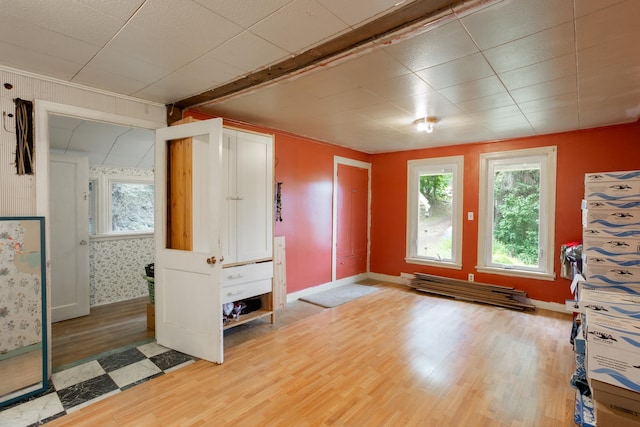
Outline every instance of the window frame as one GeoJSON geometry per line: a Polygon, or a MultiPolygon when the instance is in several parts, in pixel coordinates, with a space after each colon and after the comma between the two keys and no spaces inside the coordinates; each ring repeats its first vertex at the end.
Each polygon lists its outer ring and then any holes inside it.
{"type": "Polygon", "coordinates": [[[456,156],[408,160],[407,165],[407,212],[406,235],[406,251],[405,262],[412,264],[426,265],[461,270],[462,266],[463,200],[464,156],[456,156]],[[417,255],[418,203],[419,182],[421,173],[428,172],[434,172],[445,168],[452,169],[452,260],[441,260],[417,255]]]}
{"type": "Polygon", "coordinates": [[[479,199],[478,226],[478,257],[476,270],[480,272],[544,280],[555,280],[554,263],[555,213],[557,162],[557,146],[552,146],[536,148],[486,153],[480,154],[479,199]],[[539,233],[538,242],[540,257],[538,267],[534,268],[496,264],[491,261],[493,242],[493,175],[494,166],[498,165],[522,163],[526,160],[540,162],[540,204],[539,233]]]}
{"type": "Polygon", "coordinates": [[[95,234],[90,235],[91,240],[109,240],[122,238],[147,237],[154,235],[154,230],[136,231],[112,231],[112,219],[111,202],[112,184],[116,183],[133,184],[149,184],[155,186],[155,181],[153,177],[136,177],[117,175],[90,175],[89,180],[95,182],[94,190],[96,194],[96,205],[94,223],[95,234]]]}

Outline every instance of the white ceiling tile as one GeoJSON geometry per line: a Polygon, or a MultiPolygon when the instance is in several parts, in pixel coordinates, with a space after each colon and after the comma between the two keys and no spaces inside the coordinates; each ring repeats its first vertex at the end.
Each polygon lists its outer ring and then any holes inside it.
{"type": "Polygon", "coordinates": [[[97,46],[102,46],[121,29],[124,22],[107,15],[93,8],[68,0],[48,1],[44,2],[35,0],[24,0],[20,1],[8,1],[2,2],[2,15],[21,18],[39,27],[48,29],[97,46]]]}
{"type": "Polygon", "coordinates": [[[120,21],[124,22],[131,17],[136,10],[146,1],[144,0],[111,0],[107,1],[101,0],[74,0],[74,3],[79,3],[101,12],[106,15],[113,17],[120,21]]]}
{"type": "Polygon", "coordinates": [[[460,110],[468,113],[472,113],[499,108],[513,106],[515,104],[511,96],[506,91],[462,102],[456,104],[460,110]]]}
{"type": "Polygon", "coordinates": [[[512,90],[511,89],[510,94],[517,103],[532,101],[538,99],[548,98],[559,95],[570,93],[575,93],[577,90],[576,76],[569,76],[563,78],[525,87],[512,90]]]}
{"type": "Polygon", "coordinates": [[[479,52],[468,56],[451,61],[446,63],[421,70],[417,74],[431,86],[436,89],[441,89],[452,86],[494,75],[493,71],[485,59],[479,52]]]}
{"type": "Polygon", "coordinates": [[[153,34],[161,40],[171,39],[185,46],[191,46],[195,50],[203,54],[218,46],[228,39],[240,33],[244,28],[220,16],[209,9],[191,0],[173,0],[169,2],[162,0],[148,0],[131,20],[127,27],[135,26],[143,31],[153,34]]]}
{"type": "Polygon", "coordinates": [[[5,15],[0,15],[0,40],[7,40],[12,39],[14,45],[23,48],[42,53],[46,55],[68,61],[74,62],[80,65],[90,60],[98,51],[99,47],[40,26],[31,25],[26,21],[16,17],[5,15]]]}
{"type": "Polygon", "coordinates": [[[413,115],[415,119],[427,116],[438,116],[436,117],[450,116],[460,114],[460,110],[446,98],[437,92],[430,92],[428,93],[409,96],[393,101],[393,104],[413,115]]]}
{"type": "Polygon", "coordinates": [[[271,0],[267,1],[243,0],[196,0],[197,2],[218,14],[240,25],[245,28],[248,28],[272,14],[294,0],[271,0]]]}
{"type": "Polygon", "coordinates": [[[415,74],[411,73],[385,80],[364,83],[362,86],[377,95],[386,100],[393,101],[408,96],[423,94],[434,91],[431,87],[415,74]]]}
{"type": "Polygon", "coordinates": [[[50,146],[51,149],[66,150],[71,139],[73,133],[73,129],[69,129],[53,127],[50,126],[49,132],[50,146]]]}
{"type": "Polygon", "coordinates": [[[329,11],[314,0],[297,0],[285,6],[251,27],[252,32],[291,53],[300,52],[318,44],[347,30],[348,26],[329,11]]]}
{"type": "Polygon", "coordinates": [[[216,48],[211,53],[212,57],[219,59],[222,62],[228,63],[239,69],[249,72],[261,69],[267,64],[270,64],[283,59],[288,56],[287,52],[248,31],[244,31],[216,48]]]}
{"type": "Polygon", "coordinates": [[[73,82],[107,90],[115,90],[120,93],[131,95],[150,84],[147,82],[143,82],[135,80],[129,76],[111,73],[102,69],[90,66],[86,66],[75,75],[72,80],[73,82]]]}
{"type": "Polygon", "coordinates": [[[462,102],[491,95],[494,95],[507,92],[497,76],[490,76],[480,79],[464,83],[439,90],[438,92],[454,103],[462,102]]]}
{"type": "Polygon", "coordinates": [[[371,0],[364,2],[358,2],[339,0],[319,0],[319,2],[346,23],[352,27],[365,22],[370,21],[385,13],[391,12],[393,8],[404,6],[404,2],[400,2],[397,0],[371,0]]]}
{"type": "Polygon", "coordinates": [[[522,116],[522,113],[516,104],[506,106],[483,110],[471,113],[470,114],[472,117],[480,121],[496,121],[498,122],[505,117],[522,116]]]}
{"type": "Polygon", "coordinates": [[[537,63],[499,74],[499,77],[508,90],[520,88],[537,84],[567,76],[576,75],[577,71],[576,57],[575,53],[571,53],[559,57],[537,63]]]}
{"type": "Polygon", "coordinates": [[[513,132],[515,128],[520,132],[526,131],[527,132],[533,132],[533,128],[531,126],[529,122],[524,115],[520,114],[518,115],[504,117],[499,120],[491,121],[485,123],[484,125],[491,131],[502,135],[506,132],[513,132]]]}
{"type": "Polygon", "coordinates": [[[377,50],[369,54],[363,56],[359,56],[335,66],[333,71],[342,75],[358,85],[364,85],[368,83],[380,82],[386,80],[410,73],[408,69],[383,50],[377,50]]]}
{"type": "MultiPolygon", "coordinates": [[[[370,119],[377,120],[385,122],[387,120],[394,123],[394,117],[403,117],[403,120],[407,120],[411,121],[411,116],[407,112],[392,104],[387,102],[380,103],[351,110],[353,112],[370,119]]],[[[397,125],[400,122],[396,122],[397,125]]]]}
{"type": "Polygon", "coordinates": [[[164,70],[169,73],[183,67],[202,56],[202,50],[197,48],[193,45],[183,45],[178,41],[171,38],[171,34],[166,34],[166,37],[158,36],[148,31],[137,26],[127,26],[124,30],[120,32],[104,50],[108,51],[112,49],[121,52],[127,52],[128,56],[153,65],[164,70]]]}
{"type": "Polygon", "coordinates": [[[540,62],[572,53],[575,47],[573,28],[573,23],[568,23],[495,47],[483,52],[490,64],[497,73],[501,73],[520,68],[540,62]]]}
{"type": "Polygon", "coordinates": [[[399,43],[383,48],[410,70],[415,72],[479,52],[476,46],[459,22],[455,21],[430,30],[399,43]]]}
{"type": "Polygon", "coordinates": [[[56,57],[48,55],[46,53],[35,51],[0,41],[0,58],[3,58],[2,63],[3,65],[30,72],[42,74],[45,69],[48,76],[68,81],[82,68],[81,64],[56,57]]]}
{"type": "Polygon", "coordinates": [[[565,129],[562,123],[568,123],[575,129],[579,128],[579,116],[577,107],[573,106],[568,106],[533,112],[525,114],[526,117],[538,134],[557,132],[565,129]]]}
{"type": "Polygon", "coordinates": [[[203,88],[210,88],[226,82],[235,76],[240,75],[242,71],[207,55],[200,58],[168,76],[137,92],[135,96],[143,96],[147,95],[152,96],[156,99],[161,99],[163,103],[169,103],[173,100],[178,100],[185,96],[185,94],[191,95],[195,94],[203,88]]]}
{"type": "Polygon", "coordinates": [[[383,99],[366,90],[360,89],[354,89],[349,91],[340,93],[323,99],[334,111],[349,110],[374,105],[382,102],[383,99]]]}
{"type": "Polygon", "coordinates": [[[578,107],[578,96],[577,92],[570,92],[545,98],[541,98],[526,102],[522,102],[518,104],[521,110],[524,114],[564,107],[578,107]]]}
{"type": "Polygon", "coordinates": [[[142,60],[137,56],[133,56],[129,55],[127,50],[121,50],[114,47],[109,47],[104,49],[92,59],[89,64],[89,68],[99,70],[103,73],[108,73],[130,78],[145,85],[150,84],[164,77],[169,71],[142,60]]]}
{"type": "Polygon", "coordinates": [[[615,4],[620,3],[626,1],[637,1],[635,0],[581,0],[576,2],[575,3],[575,15],[579,18],[592,13],[611,6],[615,4]]]}
{"type": "Polygon", "coordinates": [[[640,37],[640,26],[638,23],[638,16],[640,16],[640,1],[630,1],[622,2],[580,18],[576,22],[576,38],[578,51],[590,47],[599,46],[603,49],[607,49],[622,44],[630,49],[637,48],[637,43],[635,43],[640,37]]]}
{"type": "Polygon", "coordinates": [[[482,51],[483,50],[516,40],[573,20],[573,0],[541,0],[537,1],[525,0],[500,1],[495,6],[482,9],[461,19],[462,23],[467,29],[482,51]],[[535,19],[530,18],[535,15],[535,19]]]}

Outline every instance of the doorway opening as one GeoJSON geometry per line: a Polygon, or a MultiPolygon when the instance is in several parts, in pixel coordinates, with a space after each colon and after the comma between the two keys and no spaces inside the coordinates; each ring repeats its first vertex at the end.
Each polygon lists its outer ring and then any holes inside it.
{"type": "MultiPolygon", "coordinates": [[[[47,131],[35,137],[40,156],[37,166],[38,176],[50,176],[50,180],[36,180],[38,211],[52,221],[47,234],[47,251],[51,265],[48,272],[50,312],[48,328],[50,337],[49,372],[57,371],[61,367],[124,346],[152,340],[155,336],[148,313],[150,284],[145,280],[145,265],[154,261],[153,225],[142,230],[113,229],[114,217],[110,211],[116,196],[110,193],[112,187],[122,192],[123,182],[148,183],[153,186],[154,130],[164,124],[112,115],[53,103],[36,102],[36,118],[40,128],[47,131]],[[56,200],[52,200],[56,193],[56,177],[49,174],[55,172],[54,161],[61,159],[86,158],[88,166],[87,181],[76,186],[77,200],[86,205],[85,239],[79,234],[70,233],[76,238],[66,249],[65,258],[74,258],[73,253],[87,250],[86,264],[81,260],[72,265],[72,270],[86,268],[89,272],[88,277],[69,284],[82,275],[76,273],[59,276],[53,251],[60,253],[57,236],[50,231],[55,228],[56,200]],[[76,304],[68,295],[78,295],[75,287],[85,287],[89,297],[86,301],[89,314],[78,317],[57,315],[57,308],[76,304]]],[[[149,217],[153,218],[153,206],[149,217]]]]}

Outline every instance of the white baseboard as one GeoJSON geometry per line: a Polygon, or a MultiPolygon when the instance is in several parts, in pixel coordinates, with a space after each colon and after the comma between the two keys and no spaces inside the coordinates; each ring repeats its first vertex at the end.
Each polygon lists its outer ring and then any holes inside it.
{"type": "MultiPolygon", "coordinates": [[[[367,279],[371,279],[376,280],[399,284],[403,284],[403,279],[399,276],[394,276],[369,272],[331,282],[298,291],[287,295],[287,303],[291,302],[303,297],[337,287],[367,279]]],[[[567,313],[564,303],[547,302],[543,301],[528,299],[527,297],[527,302],[534,305],[536,308],[558,312],[567,313]]]]}
{"type": "Polygon", "coordinates": [[[307,296],[331,289],[348,284],[356,283],[357,282],[369,278],[369,276],[366,272],[358,275],[346,278],[341,279],[323,284],[301,290],[293,293],[287,294],[287,303],[294,301],[307,296]]]}

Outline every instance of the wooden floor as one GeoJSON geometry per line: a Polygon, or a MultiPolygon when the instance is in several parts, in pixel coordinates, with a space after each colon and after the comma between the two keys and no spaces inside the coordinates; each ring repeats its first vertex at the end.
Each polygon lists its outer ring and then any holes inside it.
{"type": "Polygon", "coordinates": [[[379,291],[332,309],[327,309],[226,349],[224,365],[217,365],[201,361],[134,387],[53,421],[47,425],[54,426],[363,426],[573,426],[573,400],[575,393],[568,383],[574,367],[574,357],[568,341],[571,327],[570,316],[546,311],[528,313],[429,296],[395,285],[379,284],[379,291]]]}
{"type": "Polygon", "coordinates": [[[154,332],[147,328],[146,307],[149,300],[147,296],[135,299],[91,308],[91,312],[88,316],[52,323],[52,369],[56,369],[73,362],[127,345],[144,341],[154,337],[154,332]]]}

